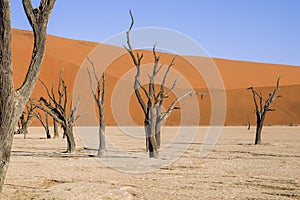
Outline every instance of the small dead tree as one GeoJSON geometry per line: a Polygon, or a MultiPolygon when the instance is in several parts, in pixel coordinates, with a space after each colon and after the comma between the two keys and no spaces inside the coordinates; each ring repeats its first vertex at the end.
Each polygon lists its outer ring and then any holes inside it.
{"type": "Polygon", "coordinates": [[[138,53],[134,54],[130,41],[130,32],[134,24],[134,19],[132,14],[130,10],[131,24],[126,34],[127,38],[127,46],[124,45],[124,47],[130,55],[133,62],[136,68],[136,73],[134,82],[134,86],[135,94],[144,114],[144,124],[146,139],[146,150],[149,151],[149,157],[158,157],[158,149],[160,148],[161,132],[161,125],[164,120],[167,119],[171,112],[177,109],[183,108],[176,105],[186,97],[190,97],[194,94],[201,94],[201,98],[205,93],[197,93],[192,90],[186,92],[180,96],[176,98],[166,110],[166,112],[162,112],[162,108],[164,99],[168,98],[173,91],[179,79],[175,80],[171,88],[167,91],[165,91],[165,84],[166,80],[171,68],[174,64],[175,56],[169,65],[168,65],[160,85],[160,89],[157,93],[155,90],[155,79],[160,71],[165,65],[159,63],[160,57],[156,52],[156,48],[155,44],[152,51],[154,59],[153,70],[151,75],[149,75],[149,81],[148,88],[141,84],[140,80],[141,72],[141,63],[143,58],[143,54],[138,53]],[[142,90],[146,96],[146,100],[143,99],[140,90],[142,90]]]}
{"type": "Polygon", "coordinates": [[[39,121],[42,125],[44,128],[46,134],[46,138],[49,139],[51,139],[51,137],[49,129],[49,118],[48,116],[49,114],[45,112],[44,111],[45,116],[44,120],[41,114],[40,113],[40,112],[35,112],[34,114],[39,121]]]}
{"type": "Polygon", "coordinates": [[[101,77],[101,81],[98,77],[96,73],[95,67],[93,62],[87,57],[88,61],[91,63],[93,70],[93,76],[97,83],[97,85],[96,92],[93,87],[93,83],[92,76],[88,68],[87,69],[90,82],[90,87],[92,94],[93,97],[96,103],[98,109],[99,121],[99,147],[97,156],[101,158],[104,154],[105,150],[105,126],[104,111],[105,91],[106,87],[105,83],[106,79],[106,72],[103,72],[101,77]]]}
{"type": "Polygon", "coordinates": [[[249,120],[247,122],[247,130],[250,130],[251,128],[251,124],[249,120]]]}
{"type": "Polygon", "coordinates": [[[273,100],[274,100],[277,98],[281,97],[281,95],[276,96],[276,94],[279,88],[279,85],[280,77],[277,79],[276,86],[271,94],[270,92],[268,99],[267,99],[263,105],[263,98],[261,93],[256,91],[253,87],[250,87],[246,90],[250,90],[252,93],[254,103],[255,107],[256,119],[257,119],[256,124],[257,124],[256,131],[255,144],[261,144],[261,133],[263,128],[264,122],[266,115],[267,112],[271,111],[275,111],[275,109],[273,109],[269,108],[273,100]]]}
{"type": "Polygon", "coordinates": [[[61,69],[60,73],[57,92],[58,98],[57,100],[52,84],[51,94],[44,82],[40,81],[44,87],[46,91],[49,98],[47,101],[44,97],[40,97],[39,102],[42,104],[35,103],[34,101],[34,105],[50,115],[52,117],[59,123],[60,123],[63,129],[67,139],[67,148],[66,152],[71,153],[75,152],[76,148],[75,139],[74,140],[73,130],[73,126],[75,122],[79,117],[79,115],[75,117],[75,114],[79,106],[80,101],[80,97],[79,96],[76,104],[73,108],[73,99],[69,103],[70,107],[68,109],[67,106],[68,104],[67,87],[62,77],[62,71],[61,69]]]}
{"type": "Polygon", "coordinates": [[[19,128],[18,133],[23,134],[24,136],[24,138],[25,140],[28,133],[28,128],[32,123],[34,119],[35,115],[34,114],[34,110],[37,108],[29,102],[28,102],[25,107],[25,109],[22,113],[22,114],[19,119],[19,128]]]}
{"type": "Polygon", "coordinates": [[[31,0],[22,0],[23,7],[25,11],[28,20],[33,30],[34,40],[34,44],[31,59],[27,73],[22,85],[15,90],[13,80],[12,56],[11,43],[11,33],[10,0],[0,0],[0,58],[0,162],[0,194],[2,191],[5,177],[9,162],[14,130],[18,120],[22,113],[36,83],[45,52],[46,42],[46,31],[49,18],[55,3],[55,0],[41,0],[39,5],[37,8],[33,8],[31,0]]]}

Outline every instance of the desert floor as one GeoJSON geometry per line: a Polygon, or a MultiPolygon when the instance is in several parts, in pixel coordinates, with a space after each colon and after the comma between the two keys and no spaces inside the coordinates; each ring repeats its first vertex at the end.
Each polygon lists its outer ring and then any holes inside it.
{"type": "MultiPolygon", "coordinates": [[[[149,159],[144,151],[144,142],[142,138],[125,135],[119,129],[111,127],[106,128],[108,139],[122,151],[126,152],[124,155],[112,150],[108,143],[108,151],[105,158],[97,159],[93,156],[97,153],[93,148],[85,148],[78,136],[76,138],[78,151],[72,155],[63,153],[66,147],[66,141],[62,139],[46,139],[42,128],[31,128],[27,139],[23,139],[23,135],[16,135],[13,143],[12,156],[5,183],[2,199],[242,199],[300,199],[300,127],[289,127],[273,126],[263,128],[263,145],[253,145],[255,128],[248,130],[244,127],[225,127],[212,151],[206,157],[200,157],[200,150],[208,127],[200,127],[194,139],[183,140],[182,144],[188,144],[182,155],[177,160],[176,158],[181,153],[176,151],[176,145],[158,159],[149,159]],[[160,161],[167,161],[171,158],[175,159],[173,163],[161,165],[160,161]],[[175,157],[171,157],[174,150],[175,157]],[[129,155],[125,160],[125,154],[129,155]],[[135,163],[134,159],[140,161],[135,163]],[[117,167],[112,167],[115,163],[117,167]]],[[[176,133],[176,128],[167,127],[163,129],[162,153],[167,147],[168,142],[176,133]]],[[[180,145],[180,136],[175,143],[180,145]]]]}

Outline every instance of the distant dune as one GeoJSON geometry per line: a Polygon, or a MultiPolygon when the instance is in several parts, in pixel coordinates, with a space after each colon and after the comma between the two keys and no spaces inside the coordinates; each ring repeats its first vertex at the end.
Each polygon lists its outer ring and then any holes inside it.
{"type": "MultiPolygon", "coordinates": [[[[276,111],[268,114],[266,120],[266,125],[300,125],[300,67],[284,65],[237,61],[216,58],[212,60],[218,68],[223,79],[226,92],[227,109],[225,125],[245,125],[249,122],[255,124],[254,108],[251,93],[245,89],[250,86],[254,86],[266,96],[272,91],[277,78],[281,76],[280,88],[279,92],[283,97],[275,101],[271,107],[276,109],[276,111]]],[[[75,81],[76,75],[86,56],[99,44],[94,42],[80,41],[56,37],[48,35],[46,53],[40,74],[40,78],[50,87],[53,81],[56,86],[60,69],[64,68],[64,77],[67,84],[70,98],[72,93],[73,85],[77,85],[79,80],[75,81]]],[[[107,92],[105,113],[107,125],[131,125],[125,115],[119,114],[112,115],[111,101],[114,89],[116,85],[124,82],[123,87],[128,87],[123,90],[133,92],[132,85],[133,81],[130,74],[126,76],[127,71],[135,72],[130,58],[122,48],[106,45],[102,45],[101,52],[101,56],[91,58],[95,63],[98,68],[107,69],[107,92]],[[107,66],[106,63],[115,55],[123,54],[107,66]]],[[[181,120],[181,112],[189,113],[190,117],[197,115],[192,106],[195,102],[200,107],[200,125],[206,125],[210,124],[211,116],[211,99],[208,91],[208,87],[205,80],[190,63],[196,64],[204,75],[206,70],[210,70],[211,60],[207,58],[188,56],[180,56],[176,58],[174,68],[178,73],[170,74],[170,80],[175,80],[179,74],[184,77],[195,90],[208,92],[208,96],[201,101],[192,100],[190,104],[183,108],[187,110],[174,111],[167,121],[165,125],[195,125],[187,118],[181,120]]],[[[25,77],[31,55],[33,43],[31,32],[13,29],[13,58],[14,78],[15,88],[19,87],[25,77]]],[[[142,112],[134,96],[130,96],[129,110],[123,99],[119,99],[120,105],[112,105],[126,108],[135,122],[140,125],[143,124],[142,112]]],[[[95,125],[96,122],[90,119],[86,113],[91,112],[94,108],[90,104],[82,102],[80,109],[81,116],[79,125],[95,125]]],[[[43,88],[38,82],[32,95],[34,99],[46,94],[43,88]]],[[[161,63],[168,64],[174,55],[161,53],[161,63]]],[[[153,59],[151,52],[143,51],[145,55],[144,63],[150,63],[153,59]]],[[[82,94],[83,98],[89,94],[90,89],[87,83],[85,91],[76,91],[82,94]]],[[[178,84],[179,92],[187,89],[186,84],[178,84]]],[[[211,90],[219,90],[222,88],[212,88],[209,86],[211,90]]],[[[165,102],[170,103],[171,99],[165,102]]],[[[171,95],[170,98],[175,97],[171,95]]]]}

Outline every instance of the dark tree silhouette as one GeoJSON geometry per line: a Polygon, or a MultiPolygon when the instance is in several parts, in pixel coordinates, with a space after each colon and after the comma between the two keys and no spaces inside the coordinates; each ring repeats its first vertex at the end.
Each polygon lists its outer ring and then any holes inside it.
{"type": "Polygon", "coordinates": [[[99,119],[99,147],[97,156],[101,158],[104,154],[105,150],[105,126],[104,111],[105,91],[106,87],[105,83],[106,79],[106,72],[103,72],[101,78],[102,79],[99,79],[96,73],[95,67],[93,62],[88,58],[87,58],[90,63],[91,63],[93,70],[93,76],[97,84],[96,92],[93,87],[93,80],[90,72],[88,68],[87,69],[90,82],[90,87],[92,94],[93,97],[96,103],[98,109],[99,119]],[[101,83],[102,81],[102,85],[101,83]]]}
{"type": "Polygon", "coordinates": [[[35,115],[34,114],[34,110],[37,108],[29,102],[28,102],[25,107],[25,109],[22,113],[19,119],[19,128],[17,132],[24,135],[24,140],[27,136],[28,132],[28,128],[32,123],[34,119],[35,115]]]}
{"type": "Polygon", "coordinates": [[[44,128],[46,135],[47,139],[51,139],[51,137],[49,127],[49,118],[48,116],[49,114],[45,112],[44,111],[45,116],[44,120],[41,114],[39,113],[41,112],[35,112],[34,114],[36,118],[37,118],[44,128]]]}
{"type": "Polygon", "coordinates": [[[49,100],[49,101],[42,97],[41,96],[39,100],[40,104],[33,102],[34,105],[50,115],[52,117],[59,123],[60,123],[64,131],[64,133],[67,139],[67,151],[65,152],[71,153],[75,152],[76,148],[76,146],[73,133],[73,126],[76,121],[79,117],[79,114],[77,117],[75,114],[78,108],[80,102],[80,98],[79,96],[76,104],[73,108],[73,98],[68,104],[67,88],[67,87],[62,77],[62,71],[61,69],[60,73],[57,92],[58,98],[57,100],[55,93],[54,95],[53,85],[52,84],[51,94],[44,82],[40,81],[43,85],[47,93],[49,100]],[[66,108],[69,103],[70,107],[71,108],[66,108]]]}
{"type": "Polygon", "coordinates": [[[250,90],[252,93],[254,104],[255,106],[256,120],[257,118],[256,123],[257,124],[256,131],[255,144],[261,144],[261,135],[264,123],[265,117],[266,117],[266,113],[270,111],[275,111],[275,109],[273,109],[269,108],[273,100],[274,100],[277,98],[281,97],[281,95],[276,96],[276,94],[279,88],[279,86],[280,76],[277,80],[276,86],[274,89],[272,93],[270,93],[268,99],[266,100],[264,104],[263,103],[263,98],[261,93],[256,91],[253,87],[250,87],[246,90],[250,90]]]}
{"type": "Polygon", "coordinates": [[[0,162],[0,194],[2,191],[5,177],[9,162],[14,130],[18,120],[22,113],[36,83],[44,55],[46,44],[46,31],[49,17],[54,6],[55,0],[41,0],[38,8],[33,8],[31,0],[22,0],[23,7],[30,24],[33,30],[34,40],[34,44],[31,59],[27,73],[22,85],[14,91],[11,44],[11,30],[10,7],[10,0],[0,0],[0,80],[0,162]]]}
{"type": "Polygon", "coordinates": [[[180,96],[174,99],[172,103],[167,107],[166,112],[162,112],[162,106],[164,102],[164,99],[168,98],[173,91],[179,79],[175,80],[173,84],[168,91],[165,91],[165,83],[171,68],[174,64],[175,56],[169,65],[168,65],[160,85],[160,89],[157,93],[155,90],[155,79],[160,71],[165,65],[159,63],[161,57],[157,55],[155,45],[152,50],[154,59],[153,70],[151,75],[149,75],[149,82],[148,87],[142,85],[140,81],[141,71],[141,66],[143,55],[138,52],[135,54],[133,51],[130,40],[130,32],[134,24],[134,19],[132,14],[130,10],[131,21],[131,25],[126,33],[127,39],[127,46],[124,45],[124,47],[130,55],[133,62],[136,68],[136,73],[134,83],[134,88],[136,97],[143,111],[144,115],[144,124],[146,139],[146,150],[149,151],[149,157],[158,157],[158,149],[160,148],[161,134],[161,125],[164,120],[167,119],[172,112],[177,109],[181,109],[183,107],[178,106],[177,107],[178,103],[187,97],[190,97],[194,94],[200,94],[202,98],[205,93],[197,93],[192,90],[187,91],[180,96]],[[146,96],[146,100],[142,98],[141,91],[142,90],[146,96]]]}

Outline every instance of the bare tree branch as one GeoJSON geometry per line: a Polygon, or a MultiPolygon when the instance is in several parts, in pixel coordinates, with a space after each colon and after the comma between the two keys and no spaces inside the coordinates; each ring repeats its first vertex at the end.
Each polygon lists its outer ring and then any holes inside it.
{"type": "Polygon", "coordinates": [[[49,114],[45,112],[44,111],[45,117],[45,121],[39,112],[35,112],[34,114],[35,116],[40,122],[44,128],[46,133],[47,138],[50,139],[51,137],[50,132],[49,134],[49,129],[48,116],[49,114]]]}
{"type": "Polygon", "coordinates": [[[95,101],[98,103],[97,101],[97,97],[93,86],[91,75],[89,70],[87,67],[88,77],[89,75],[90,88],[92,92],[92,95],[95,101]]]}
{"type": "Polygon", "coordinates": [[[74,123],[76,118],[75,115],[76,112],[80,104],[80,96],[79,94],[76,105],[72,108],[71,106],[70,111],[70,118],[69,116],[70,121],[74,123]]]}
{"type": "MultiPolygon", "coordinates": [[[[160,100],[160,106],[162,106],[165,97],[163,96],[167,96],[170,94],[164,94],[166,80],[170,71],[171,68],[174,64],[174,62],[176,58],[176,56],[174,56],[171,61],[164,75],[161,85],[159,94],[157,96],[160,100]]],[[[175,84],[174,86],[175,88],[176,83],[173,84],[175,84]]]]}
{"type": "Polygon", "coordinates": [[[33,101],[31,103],[37,107],[38,108],[42,110],[47,113],[52,117],[59,123],[61,124],[65,124],[65,122],[58,116],[49,108],[48,109],[43,106],[42,105],[37,103],[33,101]]]}
{"type": "Polygon", "coordinates": [[[165,120],[171,113],[173,110],[178,109],[180,108],[175,106],[175,105],[184,98],[188,96],[191,96],[196,93],[192,90],[189,91],[188,91],[183,94],[174,100],[171,104],[166,112],[161,116],[161,120],[165,120]]]}
{"type": "Polygon", "coordinates": [[[38,112],[34,112],[34,114],[38,120],[39,120],[43,127],[45,127],[46,126],[45,122],[44,122],[42,117],[40,113],[38,112]]]}
{"type": "Polygon", "coordinates": [[[246,90],[251,90],[253,98],[253,100],[255,105],[255,109],[257,112],[258,108],[258,105],[256,99],[256,92],[253,87],[250,87],[246,90]]]}
{"type": "Polygon", "coordinates": [[[138,79],[137,82],[140,88],[142,88],[143,91],[148,99],[151,99],[151,97],[149,93],[146,89],[140,82],[138,79]]]}
{"type": "Polygon", "coordinates": [[[178,82],[181,78],[176,79],[173,83],[173,84],[166,94],[165,93],[163,97],[165,98],[169,96],[169,93],[170,95],[172,91],[173,93],[173,91],[176,86],[178,82]]]}
{"type": "MultiPolygon", "coordinates": [[[[45,99],[42,97],[41,96],[40,101],[42,101],[47,105],[52,106],[50,102],[52,102],[54,104],[56,112],[55,110],[55,112],[59,113],[63,112],[63,106],[62,108],[61,103],[56,101],[54,92],[53,91],[53,82],[52,84],[51,95],[48,88],[44,82],[40,79],[39,80],[39,81],[43,86],[46,91],[50,101],[49,102],[45,99]]],[[[52,107],[51,108],[52,110],[52,107]]],[[[54,110],[54,107],[53,108],[54,110]]]]}
{"type": "Polygon", "coordinates": [[[132,49],[131,44],[129,39],[130,39],[129,35],[132,28],[134,24],[134,18],[132,13],[130,9],[129,12],[131,19],[131,24],[127,32],[126,31],[127,37],[127,44],[130,51],[132,51],[132,49]]]}
{"type": "Polygon", "coordinates": [[[101,102],[102,106],[104,106],[105,98],[106,83],[106,72],[105,70],[102,74],[102,93],[101,102]]]}
{"type": "Polygon", "coordinates": [[[135,77],[134,86],[135,93],[137,97],[139,104],[140,104],[145,115],[147,114],[147,108],[145,103],[143,100],[139,90],[138,89],[140,85],[141,85],[139,81],[140,75],[140,69],[141,61],[143,57],[143,54],[139,55],[139,53],[137,53],[137,56],[134,55],[131,44],[130,39],[130,32],[134,24],[134,19],[131,10],[129,11],[131,19],[131,24],[127,32],[126,31],[127,45],[129,47],[124,46],[124,47],[128,52],[129,53],[136,68],[137,69],[135,77]]]}
{"type": "Polygon", "coordinates": [[[46,29],[48,24],[48,20],[54,6],[55,0],[41,0],[39,7],[34,9],[32,5],[31,0],[22,0],[23,6],[26,14],[34,33],[34,47],[28,71],[21,87],[16,91],[21,95],[22,99],[28,99],[35,84],[39,74],[39,72],[44,55],[45,50],[46,38],[46,29]]]}

